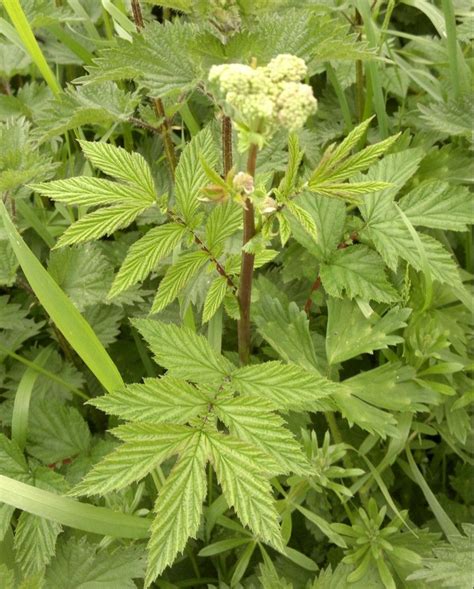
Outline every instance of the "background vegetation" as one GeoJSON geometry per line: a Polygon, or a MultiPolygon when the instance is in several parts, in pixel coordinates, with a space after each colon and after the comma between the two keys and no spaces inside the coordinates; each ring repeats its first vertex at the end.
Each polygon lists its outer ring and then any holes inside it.
{"type": "Polygon", "coordinates": [[[471,588],[473,584],[472,282],[474,209],[469,190],[472,179],[472,8],[462,0],[406,0],[400,1],[178,0],[167,2],[111,0],[2,0],[0,14],[0,588],[262,587],[267,588],[471,588]],[[251,127],[209,81],[210,67],[226,63],[265,66],[281,53],[297,56],[307,64],[306,82],[319,103],[302,128],[251,127]]]}

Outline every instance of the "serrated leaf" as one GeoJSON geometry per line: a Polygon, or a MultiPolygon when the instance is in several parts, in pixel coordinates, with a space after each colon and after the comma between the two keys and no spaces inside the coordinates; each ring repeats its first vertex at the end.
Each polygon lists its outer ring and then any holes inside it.
{"type": "Polygon", "coordinates": [[[151,271],[155,268],[159,261],[169,255],[181,241],[186,233],[186,228],[182,225],[175,223],[168,223],[152,229],[144,236],[134,243],[129,249],[120,269],[115,278],[108,296],[112,298],[136,283],[145,279],[151,271]]]}
{"type": "Polygon", "coordinates": [[[104,589],[132,589],[137,586],[132,579],[143,577],[145,560],[143,548],[137,545],[133,546],[115,546],[111,549],[104,548],[100,549],[98,542],[88,542],[85,536],[78,538],[74,536],[67,540],[59,543],[56,557],[48,567],[45,578],[47,587],[53,587],[57,589],[91,589],[100,587],[104,589]]]}
{"type": "Polygon", "coordinates": [[[26,512],[21,512],[15,531],[14,544],[16,559],[26,577],[43,572],[45,567],[50,561],[55,552],[56,540],[63,527],[58,523],[26,512]]]}
{"type": "Polygon", "coordinates": [[[27,481],[29,477],[29,470],[28,465],[22,451],[14,441],[9,439],[2,433],[0,433],[0,470],[1,474],[14,478],[21,481],[27,481]]]}
{"type": "Polygon", "coordinates": [[[117,427],[114,433],[119,436],[123,430],[123,435],[127,440],[95,466],[69,494],[73,496],[103,494],[123,488],[143,478],[154,468],[166,459],[177,453],[189,437],[193,434],[193,430],[177,425],[143,426],[125,426],[121,429],[117,427]],[[153,430],[150,434],[148,430],[153,430]],[[142,434],[143,429],[146,433],[142,434]]]}
{"type": "Polygon", "coordinates": [[[364,316],[356,303],[348,300],[329,298],[328,303],[328,311],[329,315],[326,342],[327,361],[331,364],[342,362],[363,353],[370,353],[378,349],[383,349],[404,341],[399,335],[393,335],[393,332],[406,326],[406,320],[410,313],[409,309],[394,308],[388,311],[384,316],[380,317],[374,313],[369,319],[364,316]],[[356,339],[353,334],[357,334],[356,339]]]}
{"type": "Polygon", "coordinates": [[[153,203],[155,199],[155,188],[153,179],[150,168],[143,156],[136,152],[128,153],[125,149],[108,144],[104,142],[97,142],[79,141],[81,147],[85,155],[93,165],[108,175],[124,181],[142,190],[144,194],[148,195],[148,200],[149,204],[153,203]]]}
{"type": "Polygon", "coordinates": [[[82,452],[87,451],[90,441],[90,433],[87,424],[75,407],[67,407],[56,401],[49,400],[34,404],[30,410],[27,445],[28,452],[46,464],[55,463],[64,459],[73,457],[82,452]]]}
{"type": "Polygon", "coordinates": [[[299,147],[299,139],[297,133],[291,133],[288,140],[288,165],[285,174],[280,183],[278,189],[284,199],[285,198],[289,197],[296,187],[297,183],[298,171],[304,154],[299,147]]]}
{"type": "Polygon", "coordinates": [[[126,227],[131,224],[134,220],[150,206],[149,204],[121,204],[100,209],[87,214],[69,227],[62,235],[59,239],[55,247],[60,247],[97,239],[105,235],[110,235],[118,229],[126,227]]]}
{"type": "Polygon", "coordinates": [[[209,216],[206,223],[206,236],[205,240],[207,247],[211,250],[220,247],[225,240],[241,228],[242,224],[242,208],[232,201],[226,202],[228,203],[215,205],[214,209],[209,216]]]}
{"type": "Polygon", "coordinates": [[[388,281],[385,275],[385,269],[382,259],[373,251],[362,245],[355,245],[350,247],[336,250],[328,261],[322,264],[320,268],[320,276],[324,287],[328,294],[334,297],[342,297],[343,291],[350,299],[358,297],[364,300],[374,300],[380,302],[390,302],[398,299],[398,293],[388,281]]]}
{"type": "Polygon", "coordinates": [[[199,250],[182,254],[176,262],[167,271],[160,284],[151,308],[151,313],[157,313],[162,310],[171,303],[205,264],[209,262],[209,257],[206,252],[199,250]]]}
{"type": "Polygon", "coordinates": [[[336,183],[327,182],[321,183],[315,183],[308,185],[308,189],[319,195],[336,198],[340,198],[354,204],[359,204],[364,201],[361,197],[371,193],[378,192],[385,189],[390,186],[389,183],[381,181],[368,181],[366,182],[358,182],[336,183]]]}
{"type": "Polygon", "coordinates": [[[291,214],[295,217],[307,233],[315,240],[317,240],[318,236],[316,223],[310,213],[303,208],[291,201],[286,202],[286,207],[291,214]]]}
{"type": "Polygon", "coordinates": [[[168,566],[173,563],[177,555],[184,550],[189,537],[195,537],[199,528],[202,511],[202,507],[207,491],[205,466],[207,461],[207,457],[201,440],[202,432],[196,431],[181,453],[168,478],[161,488],[154,509],[156,515],[151,526],[151,535],[148,545],[148,565],[145,585],[149,586],[156,577],[168,566]]]}
{"type": "Polygon", "coordinates": [[[255,461],[256,457],[252,447],[231,437],[215,432],[205,432],[211,454],[211,459],[218,479],[228,504],[234,508],[241,522],[252,530],[257,537],[268,543],[278,550],[283,551],[284,547],[278,522],[278,514],[275,508],[271,485],[263,475],[261,465],[255,461]]]}
{"type": "Polygon", "coordinates": [[[230,372],[234,368],[226,359],[213,350],[206,338],[197,334],[188,328],[152,320],[137,319],[132,322],[146,340],[158,363],[168,369],[173,376],[194,382],[203,383],[221,382],[230,372]]]}
{"type": "Polygon", "coordinates": [[[301,450],[300,446],[288,429],[286,429],[284,420],[274,412],[274,406],[261,398],[246,396],[240,396],[229,399],[218,400],[214,405],[216,414],[229,429],[234,436],[255,446],[268,456],[269,462],[269,467],[280,473],[285,474],[292,472],[299,474],[307,474],[310,466],[301,450]]]}
{"type": "Polygon", "coordinates": [[[278,408],[290,410],[317,410],[321,408],[320,402],[337,390],[337,384],[330,381],[319,375],[315,370],[311,371],[294,364],[285,364],[275,361],[239,368],[232,373],[232,385],[241,393],[269,400],[278,408]]]}
{"type": "Polygon", "coordinates": [[[126,204],[134,205],[141,204],[153,204],[153,199],[139,187],[92,177],[81,176],[61,180],[57,180],[36,184],[31,184],[30,187],[41,194],[59,202],[81,206],[92,206],[126,204]]]}
{"type": "Polygon", "coordinates": [[[219,276],[212,282],[207,294],[206,297],[203,310],[202,322],[206,323],[212,318],[219,308],[224,300],[227,290],[228,284],[226,278],[219,276]]]}
{"type": "Polygon", "coordinates": [[[202,413],[207,411],[208,400],[198,389],[187,382],[167,375],[160,378],[146,378],[142,384],[132,384],[104,396],[93,399],[89,403],[110,414],[115,415],[125,420],[155,423],[170,423],[181,424],[202,413]]]}
{"type": "Polygon", "coordinates": [[[458,186],[454,187],[444,182],[424,182],[406,195],[400,200],[399,205],[413,225],[445,230],[466,231],[468,226],[474,223],[474,207],[472,201],[472,196],[467,188],[458,186]]]}
{"type": "Polygon", "coordinates": [[[79,310],[83,311],[87,306],[94,305],[104,300],[108,287],[112,280],[113,270],[111,265],[102,253],[98,245],[93,243],[78,247],[52,251],[50,257],[48,265],[48,271],[55,281],[70,298],[79,310]]]}
{"type": "Polygon", "coordinates": [[[182,153],[176,170],[175,179],[175,192],[176,204],[178,211],[186,222],[190,223],[199,205],[200,190],[207,184],[207,176],[202,164],[202,158],[211,166],[215,166],[217,162],[217,155],[212,136],[210,130],[206,128],[194,137],[186,146],[182,153]]]}

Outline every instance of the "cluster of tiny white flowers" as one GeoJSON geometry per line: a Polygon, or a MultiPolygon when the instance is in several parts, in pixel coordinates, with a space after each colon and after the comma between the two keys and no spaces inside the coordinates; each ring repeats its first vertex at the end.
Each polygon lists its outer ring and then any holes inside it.
{"type": "Polygon", "coordinates": [[[216,83],[225,101],[232,109],[238,123],[243,123],[252,131],[269,135],[279,124],[290,130],[295,130],[303,125],[308,116],[316,111],[317,102],[313,95],[311,87],[300,82],[307,72],[305,61],[295,56],[284,53],[272,59],[266,67],[252,67],[240,64],[224,64],[211,67],[209,75],[210,82],[216,83]]]}

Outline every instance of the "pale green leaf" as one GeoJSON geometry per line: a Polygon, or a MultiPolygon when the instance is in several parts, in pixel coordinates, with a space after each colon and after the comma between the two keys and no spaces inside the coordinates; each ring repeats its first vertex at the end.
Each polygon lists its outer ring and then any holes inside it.
{"type": "Polygon", "coordinates": [[[14,543],[16,558],[25,576],[29,576],[42,572],[51,559],[55,552],[55,546],[57,537],[63,528],[59,523],[25,512],[21,512],[15,531],[14,543]]]}
{"type": "Polygon", "coordinates": [[[227,503],[234,508],[241,522],[252,530],[257,537],[271,545],[279,551],[283,551],[283,543],[278,522],[278,514],[275,507],[271,486],[267,479],[263,476],[260,461],[256,461],[256,455],[251,446],[224,434],[207,432],[206,434],[211,454],[211,459],[227,503]]]}
{"type": "Polygon", "coordinates": [[[146,378],[142,384],[132,384],[104,396],[93,399],[89,403],[110,414],[115,415],[125,420],[155,423],[170,423],[179,424],[188,422],[192,418],[207,411],[208,401],[204,395],[195,387],[184,381],[167,375],[160,378],[146,378]]]}
{"type": "Polygon", "coordinates": [[[87,214],[69,227],[63,234],[57,242],[56,247],[59,247],[97,239],[105,235],[111,235],[114,231],[128,226],[142,213],[149,207],[149,204],[124,204],[122,205],[116,205],[100,209],[87,214]]]}
{"type": "Polygon", "coordinates": [[[217,154],[210,130],[206,128],[193,138],[186,146],[180,158],[176,171],[175,197],[178,211],[186,222],[190,223],[199,205],[200,190],[207,184],[207,176],[202,164],[202,158],[212,167],[216,165],[217,161],[217,154]]]}
{"type": "Polygon", "coordinates": [[[301,448],[285,425],[284,420],[273,411],[273,405],[264,399],[243,395],[229,399],[218,400],[214,405],[216,414],[224,423],[234,436],[255,446],[268,456],[269,467],[278,472],[286,474],[293,472],[300,474],[307,474],[310,466],[302,452],[301,448]]]}
{"type": "Polygon", "coordinates": [[[292,201],[288,201],[286,204],[286,207],[290,213],[294,216],[308,234],[315,240],[317,240],[318,236],[316,223],[310,213],[292,201]]]}
{"type": "Polygon", "coordinates": [[[148,545],[148,565],[145,585],[149,586],[152,582],[165,568],[173,563],[177,555],[184,550],[189,537],[195,537],[201,521],[202,507],[207,491],[205,466],[207,461],[206,454],[201,440],[202,432],[195,432],[182,451],[168,478],[161,488],[154,509],[156,515],[151,526],[151,535],[148,545]]]}
{"type": "Polygon", "coordinates": [[[16,479],[26,481],[29,477],[29,468],[23,453],[15,441],[10,440],[2,433],[0,433],[0,473],[16,479]]]}
{"type": "Polygon", "coordinates": [[[215,314],[224,300],[227,290],[228,285],[226,277],[219,276],[212,282],[207,294],[206,297],[203,310],[202,321],[204,323],[208,322],[215,314]]]}
{"type": "Polygon", "coordinates": [[[371,353],[375,350],[387,348],[388,346],[403,342],[403,338],[392,333],[406,326],[406,322],[411,310],[396,308],[390,310],[380,318],[375,312],[369,319],[364,316],[356,303],[345,299],[328,298],[328,310],[329,314],[326,343],[327,360],[332,364],[344,361],[363,353],[371,353]]]}
{"type": "Polygon", "coordinates": [[[424,182],[402,198],[399,204],[405,214],[413,225],[445,230],[466,231],[468,225],[474,224],[474,205],[471,194],[467,188],[458,186],[454,187],[444,182],[424,182]]]}
{"type": "MultiPolygon", "coordinates": [[[[126,487],[132,483],[143,478],[164,460],[177,453],[185,442],[192,434],[192,430],[176,425],[149,426],[153,433],[142,435],[140,426],[123,426],[127,441],[105,457],[102,461],[97,464],[73,490],[70,494],[74,496],[103,494],[126,487]]],[[[118,427],[113,433],[121,434],[122,430],[118,427]]]]}
{"type": "Polygon", "coordinates": [[[186,233],[186,228],[182,225],[175,223],[168,223],[152,229],[130,247],[120,269],[115,278],[109,293],[109,298],[112,298],[136,283],[145,279],[149,274],[157,265],[159,261],[169,255],[181,241],[186,233]]]}
{"type": "Polygon", "coordinates": [[[297,133],[291,133],[288,140],[288,165],[285,174],[280,183],[278,189],[284,199],[285,198],[289,197],[296,187],[299,168],[304,154],[300,149],[299,144],[299,139],[297,133]]]}
{"type": "Polygon", "coordinates": [[[209,260],[208,254],[203,251],[199,250],[197,251],[187,252],[181,255],[177,261],[167,271],[160,284],[151,308],[151,313],[157,313],[162,310],[173,301],[190,281],[209,260]]]}
{"type": "Polygon", "coordinates": [[[132,322],[146,340],[158,363],[169,370],[173,376],[200,383],[215,382],[221,382],[233,369],[232,365],[222,356],[213,350],[206,338],[197,334],[188,328],[153,320],[137,319],[132,322]]]}
{"type": "Polygon", "coordinates": [[[233,386],[242,393],[268,400],[280,409],[293,410],[311,410],[315,411],[321,408],[321,402],[332,395],[337,389],[337,383],[333,383],[318,374],[315,369],[311,371],[294,364],[285,364],[275,361],[240,368],[234,371],[232,375],[233,386]]]}
{"type": "Polygon", "coordinates": [[[136,187],[140,187],[144,194],[148,195],[148,200],[149,204],[153,203],[155,199],[155,187],[150,168],[143,156],[136,152],[128,153],[125,149],[108,144],[104,142],[96,142],[80,141],[81,147],[85,155],[93,165],[108,175],[124,181],[136,187]]]}
{"type": "Polygon", "coordinates": [[[242,209],[239,205],[232,201],[228,201],[227,203],[215,205],[206,222],[206,234],[205,242],[208,248],[212,250],[221,246],[225,239],[231,236],[241,228],[242,224],[242,209]]]}
{"type": "Polygon", "coordinates": [[[151,205],[155,201],[143,189],[137,186],[115,182],[109,180],[83,176],[62,180],[58,180],[36,184],[31,184],[30,188],[58,202],[83,206],[92,206],[126,204],[134,205],[145,204],[151,205]]]}
{"type": "Polygon", "coordinates": [[[398,299],[398,293],[388,281],[385,274],[385,268],[382,260],[374,251],[363,245],[355,245],[350,247],[336,250],[326,263],[321,264],[320,275],[323,285],[327,293],[334,297],[342,297],[344,291],[350,299],[358,297],[364,300],[374,300],[380,302],[390,302],[398,299]]]}

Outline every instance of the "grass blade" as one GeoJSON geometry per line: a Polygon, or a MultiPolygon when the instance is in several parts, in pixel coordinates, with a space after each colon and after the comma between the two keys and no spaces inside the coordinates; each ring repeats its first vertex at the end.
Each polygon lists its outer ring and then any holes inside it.
{"type": "Polygon", "coordinates": [[[40,302],[51,318],[67,340],[107,391],[112,391],[123,386],[123,381],[116,366],[90,326],[25,243],[12,222],[5,207],[4,203],[0,201],[0,217],[3,221],[5,231],[16,256],[28,281],[40,302]]]}
{"type": "Polygon", "coordinates": [[[4,503],[32,514],[37,515],[70,527],[91,533],[116,537],[141,539],[148,536],[149,521],[145,519],[69,499],[15,480],[0,474],[0,503],[4,503]]]}

